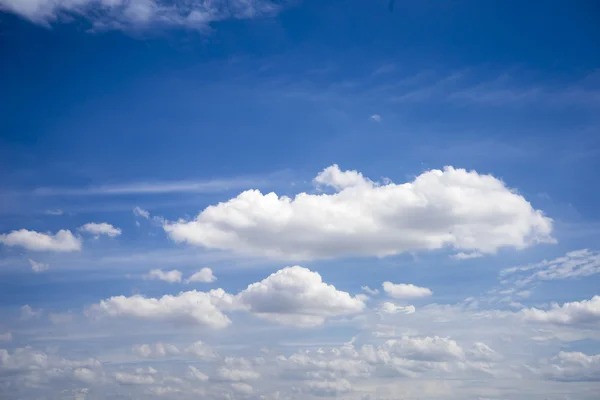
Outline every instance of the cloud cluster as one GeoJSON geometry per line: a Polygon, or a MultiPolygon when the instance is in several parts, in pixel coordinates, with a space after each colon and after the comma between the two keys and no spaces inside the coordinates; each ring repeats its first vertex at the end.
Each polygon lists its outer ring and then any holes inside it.
{"type": "Polygon", "coordinates": [[[574,324],[580,324],[600,322],[600,296],[595,296],[589,300],[569,302],[562,305],[554,304],[547,310],[543,310],[535,308],[524,309],[519,312],[523,318],[530,321],[569,325],[574,324]]]}
{"type": "Polygon", "coordinates": [[[388,256],[410,251],[450,248],[469,253],[491,254],[504,247],[521,249],[537,243],[552,243],[552,221],[539,210],[535,210],[527,200],[495,177],[452,167],[424,172],[412,181],[402,184],[373,182],[356,171],[342,171],[336,164],[322,171],[313,181],[324,189],[330,188],[334,192],[317,194],[301,193],[291,198],[273,193],[263,194],[257,190],[249,190],[228,201],[207,207],[192,221],[165,222],[164,229],[174,241],[210,248],[231,250],[246,254],[282,259],[301,260],[353,256],[388,256]]]}
{"type": "MultiPolygon", "coordinates": [[[[124,317],[192,324],[214,328],[223,328],[231,322],[224,312],[244,309],[260,318],[286,325],[311,327],[323,324],[327,318],[360,313],[365,307],[364,300],[358,296],[353,297],[349,294],[323,282],[320,274],[299,266],[293,266],[281,269],[259,282],[253,283],[236,295],[230,294],[221,289],[212,290],[208,292],[191,291],[183,292],[177,295],[166,295],[160,298],[148,298],[138,295],[129,297],[115,296],[94,305],[87,311],[90,316],[124,317]]],[[[165,278],[165,273],[160,272],[154,275],[165,278]]],[[[181,280],[180,275],[173,274],[174,278],[181,280]]]]}

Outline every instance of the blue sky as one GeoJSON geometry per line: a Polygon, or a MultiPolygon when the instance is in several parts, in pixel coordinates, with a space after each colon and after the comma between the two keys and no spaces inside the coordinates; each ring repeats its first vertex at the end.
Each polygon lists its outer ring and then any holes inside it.
{"type": "Polygon", "coordinates": [[[352,0],[88,1],[0,0],[0,259],[0,397],[100,399],[152,396],[171,398],[308,399],[332,396],[347,399],[521,399],[592,399],[600,388],[600,277],[600,196],[596,174],[600,166],[600,53],[596,52],[600,9],[595,2],[422,1],[352,0]]]}

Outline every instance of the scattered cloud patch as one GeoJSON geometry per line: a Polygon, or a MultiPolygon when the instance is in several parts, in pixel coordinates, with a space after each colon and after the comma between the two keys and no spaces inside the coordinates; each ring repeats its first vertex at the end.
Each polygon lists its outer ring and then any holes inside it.
{"type": "Polygon", "coordinates": [[[110,224],[105,222],[101,223],[88,223],[78,228],[82,231],[94,235],[97,239],[101,235],[105,235],[109,237],[115,237],[121,235],[122,232],[121,229],[117,228],[110,224]]]}
{"type": "Polygon", "coordinates": [[[214,275],[211,268],[206,267],[193,274],[188,278],[186,279],[185,283],[209,283],[214,282],[218,279],[214,275]]]}
{"type": "Polygon", "coordinates": [[[540,368],[541,375],[547,379],[553,380],[574,382],[591,381],[600,381],[600,354],[596,355],[588,355],[581,352],[567,352],[561,351],[546,364],[540,368]]]}
{"type": "Polygon", "coordinates": [[[144,279],[151,280],[159,280],[171,283],[180,283],[182,280],[182,273],[177,270],[163,271],[160,269],[153,269],[148,274],[144,275],[144,279]]]}
{"type": "Polygon", "coordinates": [[[0,333],[0,342],[7,342],[12,341],[13,337],[12,333],[10,332],[0,333]]]}
{"type": "Polygon", "coordinates": [[[137,206],[133,209],[133,213],[136,217],[140,217],[146,219],[150,219],[150,215],[149,211],[143,209],[137,206]]]}
{"type": "Polygon", "coordinates": [[[45,271],[49,269],[49,265],[44,263],[38,262],[30,258],[28,260],[30,264],[33,271],[36,272],[41,272],[45,271]]]}
{"type": "Polygon", "coordinates": [[[20,308],[20,319],[23,320],[28,320],[38,318],[42,316],[43,310],[41,309],[34,309],[30,306],[29,305],[25,305],[20,308]]]}
{"type": "Polygon", "coordinates": [[[42,233],[24,229],[19,230],[15,230],[7,234],[0,234],[0,242],[6,246],[15,246],[24,248],[31,251],[69,252],[77,251],[81,250],[82,244],[81,239],[74,236],[70,230],[59,230],[56,234],[46,233],[42,233]]]}
{"type": "Polygon", "coordinates": [[[381,115],[377,114],[374,114],[370,116],[370,119],[378,123],[379,123],[383,120],[382,119],[381,115]]]}
{"type": "Polygon", "coordinates": [[[552,236],[552,221],[539,210],[535,210],[527,200],[495,177],[452,167],[424,172],[411,182],[401,184],[372,182],[357,171],[341,171],[336,164],[320,172],[314,181],[317,185],[331,188],[337,192],[316,194],[300,193],[293,198],[278,195],[274,193],[264,194],[257,190],[249,190],[228,201],[207,208],[191,221],[164,222],[164,229],[173,240],[207,248],[232,250],[241,253],[280,259],[304,260],[351,256],[390,256],[409,251],[441,249],[447,247],[463,251],[491,254],[504,247],[520,249],[539,243],[554,243],[552,236]]]}
{"type": "Polygon", "coordinates": [[[375,296],[379,294],[379,290],[377,289],[371,289],[370,287],[366,286],[362,286],[361,289],[365,292],[370,295],[375,296]]]}
{"type": "Polygon", "coordinates": [[[411,314],[415,312],[415,307],[411,305],[407,306],[402,306],[389,302],[386,302],[382,303],[379,309],[380,313],[391,314],[402,313],[407,314],[411,314]]]}
{"type": "Polygon", "coordinates": [[[390,296],[397,299],[414,298],[418,298],[431,296],[433,293],[430,289],[416,286],[412,284],[395,284],[386,280],[382,285],[384,291],[390,296]]]}

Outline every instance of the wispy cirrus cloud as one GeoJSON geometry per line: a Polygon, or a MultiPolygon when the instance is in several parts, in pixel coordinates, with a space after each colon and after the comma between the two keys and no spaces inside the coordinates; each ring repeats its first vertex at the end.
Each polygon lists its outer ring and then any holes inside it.
{"type": "Polygon", "coordinates": [[[124,30],[146,28],[151,26],[172,27],[181,27],[189,29],[204,30],[209,29],[211,23],[231,19],[250,19],[277,14],[286,2],[265,0],[225,0],[221,1],[199,0],[174,0],[170,1],[156,0],[32,0],[28,1],[16,0],[0,0],[0,10],[10,12],[39,25],[48,26],[54,23],[71,21],[73,16],[89,21],[95,30],[124,30]]]}
{"type": "Polygon", "coordinates": [[[263,186],[267,184],[268,179],[236,178],[231,179],[223,179],[199,181],[174,181],[152,182],[136,182],[120,184],[114,184],[90,186],[77,188],[71,187],[41,187],[34,190],[33,194],[39,196],[111,196],[134,195],[144,195],[178,193],[213,193],[244,188],[255,185],[263,186]]]}

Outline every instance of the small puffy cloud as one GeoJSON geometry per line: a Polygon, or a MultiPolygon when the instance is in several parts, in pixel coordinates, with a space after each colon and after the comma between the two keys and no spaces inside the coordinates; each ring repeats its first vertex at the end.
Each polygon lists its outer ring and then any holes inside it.
{"type": "Polygon", "coordinates": [[[370,116],[370,119],[374,121],[379,123],[380,121],[381,123],[382,119],[381,115],[377,114],[374,114],[370,116]]]}
{"type": "Polygon", "coordinates": [[[549,310],[542,310],[535,308],[524,309],[519,312],[524,319],[529,321],[550,323],[562,325],[566,325],[592,323],[600,321],[600,296],[594,296],[592,299],[565,303],[563,305],[553,304],[549,310]]]}
{"type": "Polygon", "coordinates": [[[42,315],[43,311],[42,309],[38,309],[36,310],[32,308],[32,307],[28,305],[23,305],[20,309],[21,316],[19,317],[23,320],[29,320],[31,319],[38,318],[42,315]]]}
{"type": "Polygon", "coordinates": [[[144,279],[151,280],[160,280],[171,283],[178,283],[182,281],[182,274],[179,270],[163,271],[160,269],[155,269],[150,271],[147,275],[144,275],[144,279]]]}
{"type": "Polygon", "coordinates": [[[407,306],[400,306],[390,302],[386,302],[382,303],[379,309],[380,313],[391,314],[402,313],[407,314],[411,314],[415,312],[415,307],[411,305],[407,306]]]}
{"type": "Polygon", "coordinates": [[[209,380],[209,377],[195,367],[190,365],[188,368],[187,376],[192,379],[195,380],[202,382],[205,382],[209,380]]]}
{"type": "Polygon", "coordinates": [[[226,357],[224,360],[224,365],[217,370],[217,376],[222,380],[235,382],[257,380],[262,376],[256,370],[250,361],[244,358],[226,357]]]}
{"type": "Polygon", "coordinates": [[[375,296],[379,294],[379,290],[377,289],[371,289],[370,287],[366,286],[362,286],[361,289],[362,290],[368,294],[375,296]]]}
{"type": "Polygon", "coordinates": [[[323,282],[320,274],[299,266],[292,266],[280,270],[261,281],[250,285],[237,296],[241,302],[253,313],[259,317],[287,325],[305,326],[307,327],[320,325],[329,317],[339,316],[357,313],[364,309],[365,305],[362,300],[323,282]]]}
{"type": "Polygon", "coordinates": [[[133,213],[135,216],[143,218],[148,219],[150,218],[150,214],[149,211],[143,209],[137,206],[133,209],[133,213]]]}
{"type": "Polygon", "coordinates": [[[201,341],[197,341],[185,348],[185,353],[190,354],[199,359],[205,360],[209,360],[216,357],[216,355],[212,348],[203,342],[201,341]]]}
{"type": "Polygon", "coordinates": [[[68,230],[59,230],[56,234],[44,233],[23,229],[13,231],[7,234],[0,234],[0,243],[9,246],[17,246],[32,251],[72,252],[81,250],[82,244],[81,239],[76,237],[68,230]]]}
{"type": "Polygon", "coordinates": [[[185,283],[210,283],[216,281],[217,279],[214,275],[212,269],[207,267],[206,267],[204,268],[203,268],[199,271],[193,274],[187,279],[186,278],[185,283]]]}
{"type": "Polygon", "coordinates": [[[205,292],[191,291],[183,292],[178,295],[166,295],[160,298],[149,298],[139,295],[129,297],[123,296],[114,296],[90,307],[86,312],[88,316],[97,317],[114,317],[169,322],[174,323],[195,325],[218,329],[224,328],[230,324],[230,319],[220,310],[234,307],[235,299],[221,289],[205,292]]]}
{"type": "Polygon", "coordinates": [[[520,249],[539,243],[552,243],[552,221],[539,210],[535,210],[525,198],[493,176],[451,167],[423,172],[412,181],[401,184],[373,182],[357,171],[342,171],[336,164],[322,171],[314,180],[317,185],[331,188],[335,193],[300,193],[292,198],[271,193],[264,194],[257,190],[247,190],[231,200],[207,207],[192,221],[165,222],[163,226],[168,235],[175,241],[209,248],[230,250],[241,253],[280,259],[304,260],[353,256],[390,256],[409,251],[428,250],[447,248],[469,253],[493,254],[500,248],[508,247],[520,249]]]}
{"type": "Polygon", "coordinates": [[[45,271],[49,269],[49,265],[44,263],[38,262],[30,258],[31,259],[28,259],[29,262],[33,271],[36,272],[41,272],[45,271]]]}
{"type": "Polygon", "coordinates": [[[430,289],[423,287],[419,287],[412,284],[395,284],[386,280],[382,285],[384,291],[390,296],[398,299],[427,297],[432,295],[432,291],[430,289]]]}
{"type": "Polygon", "coordinates": [[[88,223],[84,225],[79,228],[81,231],[86,232],[95,236],[95,237],[99,237],[101,235],[105,235],[111,237],[115,237],[121,235],[122,232],[121,229],[117,228],[110,224],[105,222],[101,223],[88,223]]]}
{"type": "Polygon", "coordinates": [[[550,359],[548,363],[540,368],[541,375],[547,379],[561,381],[600,381],[600,354],[596,355],[589,355],[579,352],[567,352],[561,351],[558,355],[550,359]]]}
{"type": "Polygon", "coordinates": [[[140,357],[147,358],[157,358],[177,355],[181,353],[178,348],[174,345],[167,343],[158,342],[151,344],[137,344],[132,347],[132,352],[136,355],[140,357]]]}
{"type": "Polygon", "coordinates": [[[0,342],[7,342],[12,341],[13,336],[11,332],[0,333],[0,342]]]}

